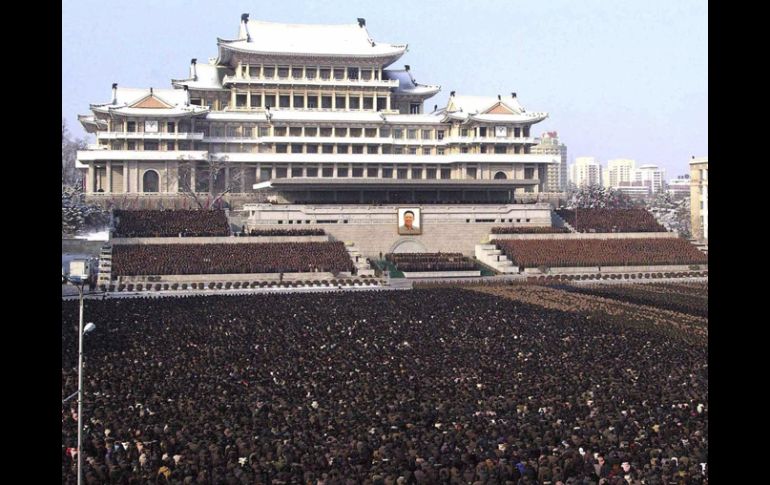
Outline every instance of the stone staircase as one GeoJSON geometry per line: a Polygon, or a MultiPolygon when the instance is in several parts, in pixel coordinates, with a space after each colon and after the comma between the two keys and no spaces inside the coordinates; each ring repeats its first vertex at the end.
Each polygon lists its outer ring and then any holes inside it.
{"type": "Polygon", "coordinates": [[[477,244],[475,247],[475,255],[478,261],[490,267],[501,274],[518,274],[518,268],[514,266],[510,259],[498,249],[495,244],[477,244]]]}
{"type": "Polygon", "coordinates": [[[361,255],[354,243],[346,243],[345,247],[356,269],[356,274],[361,277],[375,277],[375,271],[369,264],[366,258],[361,255]]]}
{"type": "Polygon", "coordinates": [[[695,247],[706,255],[708,255],[708,244],[705,242],[701,242],[697,240],[693,239],[689,239],[690,243],[694,245],[695,247]]]}
{"type": "Polygon", "coordinates": [[[578,232],[557,213],[555,211],[551,211],[551,221],[552,227],[564,227],[568,228],[570,232],[575,233],[578,232]]]}
{"type": "Polygon", "coordinates": [[[110,285],[112,281],[111,275],[112,257],[112,248],[111,244],[106,244],[100,249],[97,285],[110,285]]]}

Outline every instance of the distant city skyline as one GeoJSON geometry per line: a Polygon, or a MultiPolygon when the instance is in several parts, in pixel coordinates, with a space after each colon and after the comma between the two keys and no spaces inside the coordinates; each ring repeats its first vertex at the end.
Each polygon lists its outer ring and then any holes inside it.
{"type": "Polygon", "coordinates": [[[241,13],[249,13],[253,19],[290,23],[354,23],[358,17],[366,18],[370,35],[383,42],[409,43],[409,51],[392,68],[409,64],[417,82],[442,85],[442,92],[425,102],[426,113],[446,105],[449,94],[491,96],[515,92],[527,111],[547,111],[550,118],[532,127],[532,137],[554,130],[567,147],[570,164],[578,157],[594,157],[606,168],[608,159],[633,158],[638,165],[653,164],[663,168],[670,177],[688,173],[690,157],[708,157],[708,3],[697,1],[602,2],[598,0],[575,2],[564,0],[520,3],[503,1],[357,2],[331,0],[323,3],[288,1],[264,7],[232,1],[209,2],[170,0],[162,2],[134,1],[130,5],[88,0],[72,0],[62,4],[62,113],[73,135],[93,141],[77,121],[77,114],[89,114],[89,103],[108,102],[113,81],[123,87],[170,88],[170,79],[187,77],[191,57],[203,62],[217,55],[216,38],[236,38],[241,13]]]}

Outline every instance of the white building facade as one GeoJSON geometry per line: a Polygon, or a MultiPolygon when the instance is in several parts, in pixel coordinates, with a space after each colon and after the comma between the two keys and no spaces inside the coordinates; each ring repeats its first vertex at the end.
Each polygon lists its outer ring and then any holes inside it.
{"type": "Polygon", "coordinates": [[[515,92],[487,97],[457,95],[453,90],[446,106],[425,112],[423,106],[441,87],[416,82],[410,67],[390,68],[406,51],[407,45],[375,41],[368,32],[364,18],[347,25],[298,25],[253,21],[243,13],[236,39],[217,41],[218,55],[205,64],[192,59],[187,78],[172,80],[172,89],[130,89],[113,84],[111,100],[91,106],[91,114],[78,117],[88,132],[96,135],[96,143],[78,154],[78,167],[86,171],[85,193],[94,198],[131,195],[170,196],[186,193],[258,195],[268,190],[283,202],[392,202],[449,200],[483,202],[508,202],[519,196],[550,190],[549,173],[563,161],[558,154],[535,154],[531,126],[547,118],[545,112],[530,112],[521,105],[515,92]]]}
{"type": "Polygon", "coordinates": [[[633,172],[633,182],[649,188],[651,194],[656,194],[664,190],[665,170],[651,164],[647,164],[641,166],[633,172]]]}
{"type": "Polygon", "coordinates": [[[597,161],[595,157],[577,157],[574,162],[570,167],[570,182],[579,187],[596,185],[603,186],[601,163],[597,161]]]}
{"type": "Polygon", "coordinates": [[[635,168],[635,161],[630,159],[614,159],[607,162],[607,169],[604,170],[603,179],[605,186],[614,188],[630,184],[633,180],[635,168]]]}
{"type": "Polygon", "coordinates": [[[558,155],[560,159],[559,164],[552,164],[547,167],[547,181],[545,187],[545,192],[565,192],[568,182],[567,149],[565,143],[559,143],[558,133],[554,131],[542,133],[541,138],[537,139],[539,143],[532,147],[532,154],[558,155]]]}

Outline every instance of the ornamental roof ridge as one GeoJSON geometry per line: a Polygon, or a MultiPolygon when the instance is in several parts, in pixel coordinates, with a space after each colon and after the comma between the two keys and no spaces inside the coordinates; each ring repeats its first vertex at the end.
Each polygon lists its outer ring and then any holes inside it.
{"type": "MultiPolygon", "coordinates": [[[[248,19],[248,15],[244,14],[241,19],[241,27],[240,38],[232,40],[217,38],[218,46],[222,49],[242,52],[280,54],[300,54],[361,57],[375,57],[403,55],[409,44],[394,44],[375,41],[368,32],[363,18],[356,24],[298,24],[271,22],[248,19]],[[243,36],[244,31],[247,35],[243,36]]],[[[220,54],[220,61],[225,57],[220,54]]]]}

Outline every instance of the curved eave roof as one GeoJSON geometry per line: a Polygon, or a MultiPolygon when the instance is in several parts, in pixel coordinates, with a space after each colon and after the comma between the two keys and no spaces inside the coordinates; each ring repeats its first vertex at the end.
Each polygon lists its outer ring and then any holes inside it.
{"type": "Polygon", "coordinates": [[[210,111],[208,107],[192,106],[182,108],[178,107],[170,108],[134,108],[123,106],[103,105],[105,106],[92,106],[92,110],[95,112],[105,113],[113,115],[138,116],[147,117],[180,117],[206,114],[210,111]]]}
{"type": "Polygon", "coordinates": [[[231,53],[236,52],[264,56],[316,57],[327,58],[356,58],[373,60],[377,60],[378,64],[384,67],[393,63],[403,56],[406,50],[406,46],[392,51],[388,53],[363,54],[341,53],[312,52],[304,51],[280,51],[256,50],[240,48],[239,46],[245,42],[239,41],[238,45],[230,44],[220,44],[217,63],[225,65],[229,63],[231,53]]]}
{"type": "Polygon", "coordinates": [[[352,24],[331,25],[317,24],[287,24],[250,20],[240,26],[239,39],[231,40],[218,38],[219,56],[218,64],[225,63],[229,58],[230,52],[237,52],[251,54],[283,56],[310,56],[333,57],[378,58],[387,65],[393,62],[406,52],[407,44],[395,44],[375,42],[364,25],[352,24]]]}
{"type": "Polygon", "coordinates": [[[436,94],[440,91],[441,87],[438,85],[429,85],[417,83],[412,76],[410,71],[404,70],[385,70],[382,75],[386,79],[393,79],[399,81],[399,86],[393,93],[394,95],[409,96],[415,96],[427,98],[436,94]]]}
{"type": "Polygon", "coordinates": [[[496,122],[505,123],[534,123],[542,121],[548,117],[548,113],[529,113],[517,115],[510,114],[486,114],[466,113],[458,111],[456,112],[447,112],[443,111],[444,121],[459,120],[465,122],[479,122],[492,123],[496,122]]]}
{"type": "Polygon", "coordinates": [[[526,113],[518,115],[498,114],[473,114],[469,116],[469,120],[484,122],[525,122],[532,123],[541,121],[547,118],[548,114],[546,113],[526,113]]]}
{"type": "Polygon", "coordinates": [[[107,124],[104,120],[100,120],[96,119],[93,115],[78,115],[78,120],[84,128],[88,133],[94,133],[101,129],[107,129],[107,124]]]}
{"type": "Polygon", "coordinates": [[[177,79],[172,79],[172,85],[179,88],[186,86],[192,90],[219,90],[223,89],[222,80],[227,73],[227,68],[210,64],[198,64],[196,67],[197,78],[177,79]]]}

